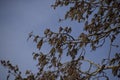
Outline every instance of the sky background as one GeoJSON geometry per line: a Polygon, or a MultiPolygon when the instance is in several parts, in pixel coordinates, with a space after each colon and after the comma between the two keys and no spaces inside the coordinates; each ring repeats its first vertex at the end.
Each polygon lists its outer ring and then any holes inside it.
{"type": "MultiPolygon", "coordinates": [[[[72,34],[76,37],[77,37],[82,30],[82,24],[80,24],[74,21],[72,22],[69,20],[62,22],[58,23],[59,18],[63,18],[64,16],[65,11],[66,13],[67,8],[57,8],[55,11],[52,7],[51,9],[51,4],[54,3],[54,0],[14,0],[0,0],[0,59],[9,60],[14,64],[19,66],[20,70],[24,71],[23,72],[27,69],[31,69],[34,72],[36,69],[35,64],[36,66],[36,62],[34,61],[33,60],[32,54],[34,51],[38,51],[36,49],[35,42],[34,44],[32,40],[27,41],[28,35],[32,30],[34,34],[37,34],[42,35],[45,29],[48,28],[49,28],[54,31],[59,30],[57,29],[61,26],[71,26],[73,30],[72,34]]],[[[105,45],[102,49],[99,49],[95,52],[90,52],[88,48],[88,59],[98,61],[102,58],[105,58],[105,53],[107,53],[109,45],[105,45]],[[98,54],[98,53],[100,54],[99,57],[100,58],[96,57],[98,54]],[[97,54],[92,54],[92,53],[96,53],[97,54]]],[[[0,80],[5,80],[7,74],[6,69],[3,68],[5,67],[0,66],[0,80]]],[[[43,51],[47,51],[47,48],[44,48],[43,51]]]]}

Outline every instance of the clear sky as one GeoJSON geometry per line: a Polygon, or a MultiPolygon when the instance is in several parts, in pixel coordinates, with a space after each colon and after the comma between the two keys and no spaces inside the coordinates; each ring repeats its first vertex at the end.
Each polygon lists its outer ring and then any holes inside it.
{"type": "MultiPolygon", "coordinates": [[[[31,41],[27,41],[28,35],[32,30],[35,34],[42,34],[43,32],[46,28],[50,28],[54,31],[58,30],[59,26],[71,26],[73,29],[73,35],[75,36],[79,35],[78,34],[81,30],[82,25],[76,22],[67,21],[59,23],[58,24],[58,19],[65,17],[63,16],[65,12],[65,10],[68,8],[59,8],[55,10],[51,8],[51,4],[54,3],[54,0],[15,0],[0,0],[0,60],[2,59],[9,60],[14,64],[18,64],[18,65],[22,71],[25,71],[27,69],[32,69],[33,71],[36,70],[35,67],[36,63],[33,61],[32,56],[32,52],[36,51],[36,47],[34,43],[31,41]]],[[[6,70],[2,67],[0,65],[0,80],[5,80],[6,76],[6,70]]],[[[103,53],[108,52],[104,49],[109,46],[106,45],[102,50],[99,50],[95,53],[101,53],[100,57],[101,56],[102,58],[106,55],[103,53]]],[[[95,56],[99,55],[97,54],[93,54],[89,52],[88,57],[88,58],[99,61],[99,60],[98,56],[97,59],[95,56]],[[91,56],[93,57],[90,57],[91,56]]],[[[46,48],[43,50],[46,51],[46,48]]]]}

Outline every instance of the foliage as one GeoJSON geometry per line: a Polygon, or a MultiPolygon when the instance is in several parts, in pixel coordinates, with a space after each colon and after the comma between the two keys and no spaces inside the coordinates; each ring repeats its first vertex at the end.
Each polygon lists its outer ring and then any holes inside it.
{"type": "MultiPolygon", "coordinates": [[[[118,76],[116,77],[120,78],[120,52],[116,53],[111,53],[116,55],[115,56],[111,58],[110,56],[112,47],[119,48],[120,44],[114,44],[115,40],[119,40],[120,26],[120,2],[117,0],[56,0],[54,5],[51,6],[55,9],[60,6],[61,7],[65,6],[64,7],[68,6],[70,9],[66,12],[64,20],[69,19],[73,21],[77,21],[81,23],[83,22],[84,24],[83,28],[85,32],[81,33],[80,34],[77,38],[73,38],[75,37],[71,35],[72,30],[71,27],[59,27],[59,28],[58,32],[54,32],[50,29],[46,29],[44,32],[44,36],[39,36],[32,33],[29,34],[29,38],[34,37],[33,41],[37,43],[37,47],[40,51],[40,53],[33,52],[33,59],[38,61],[37,68],[38,66],[38,72],[35,74],[28,70],[26,72],[26,78],[22,77],[18,67],[16,66],[12,66],[12,65],[9,61],[1,60],[1,64],[4,66],[9,68],[8,74],[9,72],[9,74],[7,78],[8,80],[10,75],[14,75],[15,76],[15,80],[57,80],[55,79],[64,80],[88,80],[92,79],[93,80],[103,79],[109,80],[109,75],[107,75],[106,70],[111,70],[113,75],[114,76],[118,76]],[[102,64],[98,64],[90,60],[86,59],[86,55],[85,57],[86,52],[85,47],[90,46],[92,51],[94,51],[98,48],[103,46],[108,39],[110,42],[110,47],[109,54],[106,59],[101,60],[102,64]],[[47,53],[42,52],[41,49],[45,44],[50,45],[50,51],[47,53]],[[88,70],[84,71],[81,68],[82,64],[87,62],[89,67],[88,70]],[[63,58],[67,58],[65,57],[70,57],[68,61],[63,61],[63,58]]],[[[61,18],[60,21],[62,21],[61,18]]]]}

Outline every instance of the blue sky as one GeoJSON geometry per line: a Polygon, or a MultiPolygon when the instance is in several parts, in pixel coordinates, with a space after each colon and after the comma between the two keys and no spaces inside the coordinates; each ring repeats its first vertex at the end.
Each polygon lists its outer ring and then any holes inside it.
{"type": "MultiPolygon", "coordinates": [[[[55,10],[51,8],[51,4],[54,3],[54,0],[14,0],[0,0],[0,60],[2,59],[9,60],[14,64],[18,64],[18,65],[22,71],[25,71],[27,69],[32,69],[33,71],[37,69],[35,67],[36,63],[33,61],[32,56],[32,52],[37,51],[36,48],[35,44],[31,41],[27,41],[28,35],[32,30],[35,34],[42,34],[46,28],[49,28],[53,30],[54,31],[58,30],[59,26],[71,26],[73,29],[73,35],[76,36],[80,33],[82,25],[76,22],[68,20],[64,22],[59,23],[58,20],[59,18],[63,18],[64,16],[65,10],[68,8],[59,8],[55,10]]],[[[90,59],[99,61],[100,58],[96,57],[94,57],[98,55],[97,53],[101,53],[102,54],[98,57],[102,57],[101,58],[105,57],[105,53],[108,51],[104,48],[108,48],[109,45],[105,45],[102,49],[102,50],[100,49],[96,52],[89,52],[88,50],[88,58],[90,59]],[[91,53],[96,53],[96,54],[95,55],[91,53]]],[[[0,65],[0,80],[5,80],[6,76],[6,70],[2,67],[0,65]]],[[[46,51],[46,48],[43,50],[46,51]]]]}
{"type": "MultiPolygon", "coordinates": [[[[10,60],[12,63],[16,64],[24,71],[27,69],[33,69],[34,71],[34,65],[35,65],[32,59],[32,53],[34,50],[35,45],[32,42],[28,41],[27,43],[28,33],[30,33],[32,31],[37,34],[42,33],[45,28],[51,26],[55,26],[55,23],[57,23],[54,17],[54,15],[57,15],[52,11],[54,11],[51,7],[50,9],[51,2],[47,1],[35,0],[37,1],[29,0],[0,0],[0,37],[1,35],[0,42],[0,59],[10,60]]],[[[5,71],[1,70],[4,68],[1,68],[0,71],[0,78],[3,80],[5,80],[5,71]]]]}

